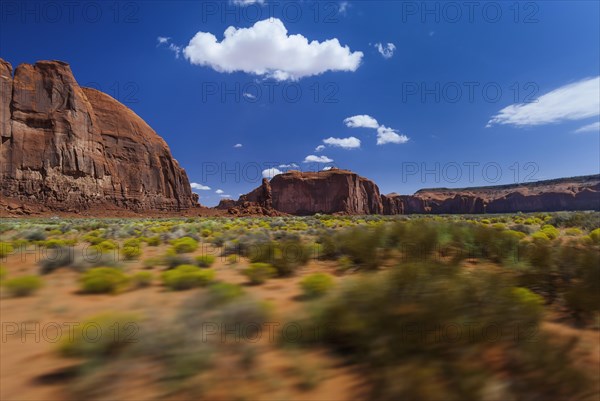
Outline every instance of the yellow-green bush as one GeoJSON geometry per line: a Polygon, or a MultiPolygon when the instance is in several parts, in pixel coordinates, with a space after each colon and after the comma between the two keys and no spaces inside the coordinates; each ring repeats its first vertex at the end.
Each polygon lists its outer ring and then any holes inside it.
{"type": "Polygon", "coordinates": [[[216,259],[215,256],[211,255],[200,255],[195,258],[195,260],[196,264],[200,267],[209,267],[213,265],[216,259]]]}
{"type": "Polygon", "coordinates": [[[328,274],[324,273],[315,273],[307,276],[303,278],[300,282],[300,287],[302,288],[304,296],[307,298],[316,298],[325,295],[334,285],[334,281],[332,276],[328,274]]]}
{"type": "Polygon", "coordinates": [[[131,278],[132,284],[136,287],[141,288],[150,286],[152,284],[153,276],[150,272],[145,271],[141,271],[132,275],[131,278]]]}
{"type": "Polygon", "coordinates": [[[136,343],[140,340],[138,323],[140,319],[137,315],[128,313],[118,312],[107,312],[91,317],[81,324],[75,326],[72,333],[64,338],[59,344],[59,350],[63,355],[68,357],[99,358],[109,357],[116,354],[122,349],[128,345],[136,343]]]}
{"type": "Polygon", "coordinates": [[[274,267],[267,263],[262,263],[258,262],[256,263],[252,263],[248,268],[243,271],[243,274],[249,279],[250,283],[255,284],[261,284],[265,282],[270,278],[276,275],[277,271],[274,267]]]}
{"type": "Polygon", "coordinates": [[[207,269],[201,269],[193,265],[180,265],[174,269],[166,271],[162,274],[162,279],[165,286],[173,290],[184,290],[199,287],[204,287],[211,283],[214,279],[215,274],[213,270],[207,269]]]}
{"type": "Polygon", "coordinates": [[[9,243],[5,242],[0,242],[0,258],[3,257],[4,257],[12,253],[14,250],[13,246],[9,243]]]}
{"type": "Polygon", "coordinates": [[[198,242],[194,239],[190,237],[183,237],[178,239],[171,241],[172,248],[177,254],[183,253],[187,253],[194,252],[198,246],[198,242]]]}
{"type": "Polygon", "coordinates": [[[10,294],[15,297],[21,297],[31,295],[43,286],[43,282],[41,278],[37,276],[33,275],[27,275],[6,280],[3,284],[10,294]]]}
{"type": "Polygon", "coordinates": [[[108,267],[96,267],[98,268],[93,268],[83,273],[80,279],[81,290],[85,293],[93,294],[108,293],[117,293],[125,289],[129,283],[129,279],[126,274],[119,269],[108,267]]]}

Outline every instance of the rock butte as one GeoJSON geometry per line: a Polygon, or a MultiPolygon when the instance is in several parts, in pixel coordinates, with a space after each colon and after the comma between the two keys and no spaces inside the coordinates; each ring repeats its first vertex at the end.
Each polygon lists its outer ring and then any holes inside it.
{"type": "Polygon", "coordinates": [[[20,64],[13,73],[11,64],[0,59],[0,83],[1,87],[0,112],[1,145],[0,152],[0,189],[5,210],[24,210],[22,204],[40,206],[42,211],[53,210],[79,212],[83,210],[110,208],[138,211],[180,211],[196,207],[198,198],[191,190],[187,175],[172,156],[166,143],[134,112],[108,95],[93,89],[79,87],[68,64],[58,61],[41,61],[34,64],[20,64]]]}

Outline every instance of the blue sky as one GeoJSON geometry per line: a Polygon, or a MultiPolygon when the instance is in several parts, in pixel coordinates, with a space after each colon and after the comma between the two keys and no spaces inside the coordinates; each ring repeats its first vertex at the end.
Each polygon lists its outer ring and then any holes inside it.
{"type": "Polygon", "coordinates": [[[296,1],[193,1],[96,2],[3,2],[0,11],[0,56],[15,65],[53,58],[69,62],[80,85],[100,88],[133,109],[163,137],[199,192],[203,205],[214,205],[226,194],[235,198],[259,185],[262,175],[294,168],[314,171],[330,166],[350,169],[377,182],[382,192],[411,193],[425,187],[455,187],[502,184],[559,177],[600,173],[599,89],[600,55],[600,10],[598,2],[514,2],[296,1]],[[333,162],[305,163],[307,159],[333,162]]]}

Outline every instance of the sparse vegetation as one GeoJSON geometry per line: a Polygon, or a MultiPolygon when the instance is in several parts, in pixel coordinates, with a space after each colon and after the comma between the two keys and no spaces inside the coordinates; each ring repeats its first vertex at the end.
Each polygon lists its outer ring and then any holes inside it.
{"type": "Polygon", "coordinates": [[[9,292],[11,296],[16,297],[22,297],[27,296],[32,294],[42,287],[43,283],[42,279],[40,277],[33,275],[26,275],[5,280],[3,284],[9,292]]]}
{"type": "Polygon", "coordinates": [[[124,290],[129,283],[129,277],[119,269],[108,267],[97,267],[84,272],[80,280],[82,292],[90,294],[95,294],[110,293],[114,294],[124,290]]]}

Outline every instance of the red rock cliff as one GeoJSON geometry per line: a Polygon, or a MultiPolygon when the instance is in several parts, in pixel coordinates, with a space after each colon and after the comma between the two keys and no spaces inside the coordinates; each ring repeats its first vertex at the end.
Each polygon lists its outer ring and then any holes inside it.
{"type": "Polygon", "coordinates": [[[40,204],[51,210],[83,210],[106,205],[137,211],[161,210],[166,211],[184,210],[197,205],[197,196],[192,193],[186,173],[173,158],[165,141],[131,110],[111,97],[93,89],[79,87],[68,64],[58,61],[40,61],[33,65],[25,64],[19,65],[13,75],[11,65],[0,58],[0,134],[1,138],[0,159],[0,188],[2,201],[21,201],[40,204]]]}

